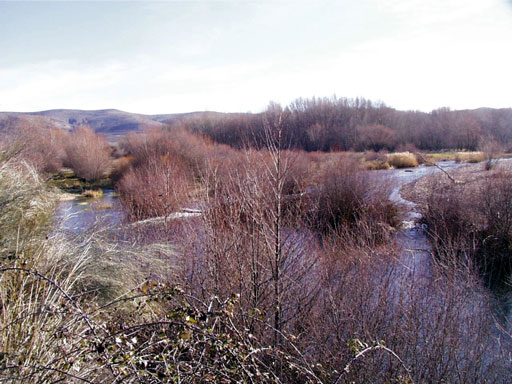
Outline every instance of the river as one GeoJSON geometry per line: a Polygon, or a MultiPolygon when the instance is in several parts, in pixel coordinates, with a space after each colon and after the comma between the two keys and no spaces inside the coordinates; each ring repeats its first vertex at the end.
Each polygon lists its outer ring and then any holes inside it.
{"type": "Polygon", "coordinates": [[[56,220],[58,228],[63,231],[77,235],[81,234],[93,228],[106,227],[113,227],[122,223],[124,218],[124,214],[114,190],[106,189],[101,197],[95,198],[87,198],[80,195],[70,199],[61,201],[58,205],[56,213],[56,220]]]}

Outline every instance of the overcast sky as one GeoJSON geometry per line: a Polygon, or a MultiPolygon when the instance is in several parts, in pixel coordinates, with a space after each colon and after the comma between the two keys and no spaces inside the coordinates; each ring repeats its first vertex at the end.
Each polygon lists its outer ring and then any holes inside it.
{"type": "Polygon", "coordinates": [[[32,111],[60,108],[95,109],[115,108],[138,113],[170,113],[202,110],[258,112],[271,100],[286,104],[299,97],[325,96],[362,97],[383,102],[395,108],[429,111],[443,106],[459,109],[482,107],[512,107],[512,0],[446,0],[224,1],[99,1],[33,2],[0,0],[0,111],[32,111]]]}

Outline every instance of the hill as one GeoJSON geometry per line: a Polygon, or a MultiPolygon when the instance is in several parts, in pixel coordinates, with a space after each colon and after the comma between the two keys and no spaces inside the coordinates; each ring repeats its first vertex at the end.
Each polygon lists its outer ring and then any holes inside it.
{"type": "Polygon", "coordinates": [[[111,141],[116,141],[116,138],[129,132],[138,131],[144,128],[159,127],[169,124],[171,124],[184,117],[195,114],[196,113],[147,115],[126,112],[114,109],[93,110],[57,109],[44,111],[23,113],[24,112],[0,112],[0,131],[6,130],[10,127],[15,127],[20,124],[31,126],[34,125],[42,126],[46,128],[57,127],[68,131],[81,124],[86,123],[98,133],[105,135],[111,141]]]}

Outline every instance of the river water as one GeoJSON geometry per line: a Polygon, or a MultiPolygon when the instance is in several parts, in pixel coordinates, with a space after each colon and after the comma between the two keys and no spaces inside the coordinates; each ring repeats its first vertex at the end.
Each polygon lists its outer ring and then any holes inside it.
{"type": "Polygon", "coordinates": [[[113,227],[123,223],[124,215],[117,197],[114,191],[108,189],[103,191],[103,196],[96,198],[86,198],[80,195],[70,200],[61,201],[58,205],[56,213],[56,220],[58,228],[66,232],[78,235],[83,233],[90,229],[97,227],[113,227]]]}

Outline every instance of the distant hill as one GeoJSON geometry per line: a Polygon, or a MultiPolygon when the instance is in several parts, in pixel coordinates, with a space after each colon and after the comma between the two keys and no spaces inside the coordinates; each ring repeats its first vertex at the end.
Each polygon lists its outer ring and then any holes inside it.
{"type": "Polygon", "coordinates": [[[114,109],[96,110],[85,110],[57,109],[44,111],[23,113],[24,112],[0,112],[0,131],[5,130],[7,127],[22,123],[43,125],[45,127],[57,127],[66,130],[71,130],[78,125],[86,123],[98,133],[105,135],[109,140],[114,141],[120,136],[133,131],[138,131],[145,128],[158,127],[173,123],[182,118],[202,112],[197,112],[177,114],[146,115],[126,112],[114,109]]]}

